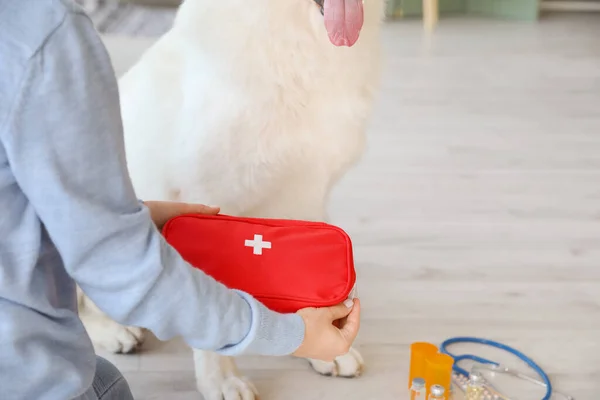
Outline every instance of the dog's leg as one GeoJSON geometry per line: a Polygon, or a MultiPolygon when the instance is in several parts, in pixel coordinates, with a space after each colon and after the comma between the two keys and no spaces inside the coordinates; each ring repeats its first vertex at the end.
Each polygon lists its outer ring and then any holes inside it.
{"type": "MultiPolygon", "coordinates": [[[[318,179],[312,179],[297,193],[300,193],[291,198],[286,197],[286,193],[294,193],[291,191],[281,191],[280,196],[271,198],[269,203],[262,204],[262,207],[252,210],[251,216],[271,218],[290,218],[304,220],[328,222],[329,218],[323,200],[327,198],[328,185],[317,185],[318,179]]],[[[334,362],[325,362],[318,360],[308,359],[309,362],[313,369],[320,374],[328,376],[351,378],[357,377],[362,374],[364,367],[364,362],[362,356],[355,348],[351,348],[347,354],[336,358],[334,362]]]]}
{"type": "Polygon", "coordinates": [[[197,388],[206,400],[254,400],[258,399],[258,394],[257,390],[250,380],[240,374],[233,358],[222,356],[212,352],[193,349],[197,388]]]}
{"type": "Polygon", "coordinates": [[[77,293],[80,317],[89,336],[93,344],[113,353],[123,353],[125,354],[135,352],[143,342],[145,333],[143,329],[135,327],[123,326],[114,321],[100,310],[78,287],[77,293]]]}

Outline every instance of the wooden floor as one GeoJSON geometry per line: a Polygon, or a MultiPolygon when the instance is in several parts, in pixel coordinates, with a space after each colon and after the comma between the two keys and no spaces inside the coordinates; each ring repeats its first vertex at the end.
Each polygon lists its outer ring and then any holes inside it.
{"type": "MultiPolygon", "coordinates": [[[[593,17],[552,17],[537,25],[462,19],[444,19],[434,37],[424,38],[419,22],[394,23],[385,25],[386,71],[382,92],[370,131],[370,148],[362,163],[349,174],[333,196],[331,207],[333,221],[346,229],[354,239],[364,313],[362,330],[357,343],[368,364],[364,376],[355,380],[324,378],[311,372],[306,362],[289,358],[242,357],[238,364],[256,382],[264,400],[389,400],[408,399],[405,392],[410,342],[418,341],[439,342],[454,335],[472,335],[503,341],[530,355],[552,375],[556,388],[582,400],[592,400],[600,390],[600,15],[593,17]]],[[[138,399],[199,399],[194,387],[191,352],[179,342],[161,343],[152,340],[139,355],[110,356],[125,373],[138,399]]],[[[121,54],[132,58],[131,44],[119,38],[106,38],[120,72],[125,68],[121,54]]],[[[542,398],[538,395],[518,397],[522,400],[542,398]]]]}

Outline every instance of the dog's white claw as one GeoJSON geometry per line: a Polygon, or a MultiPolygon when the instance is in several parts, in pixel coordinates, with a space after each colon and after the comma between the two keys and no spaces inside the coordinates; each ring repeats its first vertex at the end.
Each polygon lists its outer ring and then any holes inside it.
{"type": "Polygon", "coordinates": [[[202,394],[206,400],[258,400],[258,391],[251,381],[245,377],[235,376],[229,376],[218,383],[214,386],[210,387],[206,385],[197,387],[202,394]]]}
{"type": "Polygon", "coordinates": [[[223,385],[223,400],[256,400],[258,397],[258,392],[256,388],[248,378],[242,377],[233,376],[226,379],[223,385]]]}
{"type": "Polygon", "coordinates": [[[198,390],[203,396],[205,400],[258,400],[258,391],[251,381],[247,378],[241,375],[236,366],[234,359],[230,357],[221,356],[215,353],[194,349],[193,351],[197,386],[198,390]]]}

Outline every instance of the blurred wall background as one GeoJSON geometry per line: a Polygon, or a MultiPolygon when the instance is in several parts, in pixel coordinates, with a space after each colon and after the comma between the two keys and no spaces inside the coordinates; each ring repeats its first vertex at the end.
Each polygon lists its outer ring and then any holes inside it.
{"type": "MultiPolygon", "coordinates": [[[[181,0],[75,0],[84,6],[93,19],[101,33],[111,33],[153,37],[162,34],[170,27],[178,5],[181,4],[181,0]]],[[[517,20],[534,22],[544,18],[548,13],[565,12],[600,12],[600,0],[439,0],[440,13],[442,18],[465,14],[490,18],[509,20],[517,20]]],[[[387,17],[392,20],[421,18],[423,0],[388,0],[387,17]]]]}

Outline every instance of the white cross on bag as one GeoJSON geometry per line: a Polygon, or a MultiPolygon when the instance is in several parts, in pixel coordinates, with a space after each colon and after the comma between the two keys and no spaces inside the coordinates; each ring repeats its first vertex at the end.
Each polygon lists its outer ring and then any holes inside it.
{"type": "Polygon", "coordinates": [[[271,242],[265,241],[263,241],[263,236],[258,234],[254,234],[254,240],[245,240],[245,246],[248,247],[253,247],[253,254],[256,255],[262,255],[262,248],[271,249],[271,242]]]}

